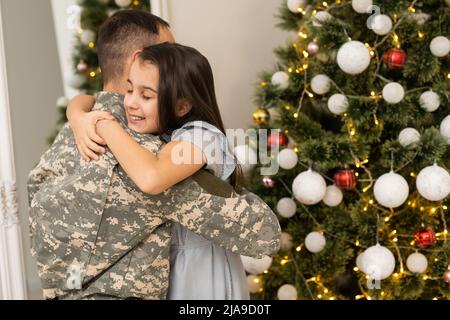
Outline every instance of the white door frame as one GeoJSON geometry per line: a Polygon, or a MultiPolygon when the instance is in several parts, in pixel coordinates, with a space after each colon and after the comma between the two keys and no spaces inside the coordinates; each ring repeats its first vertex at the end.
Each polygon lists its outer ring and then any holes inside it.
{"type": "Polygon", "coordinates": [[[169,15],[169,6],[168,4],[169,0],[150,0],[151,8],[151,10],[153,14],[158,16],[163,19],[167,22],[170,22],[169,15]]]}
{"type": "Polygon", "coordinates": [[[14,159],[12,133],[7,80],[4,36],[2,22],[2,6],[0,0],[0,300],[19,300],[27,298],[21,233],[19,221],[17,198],[16,197],[16,180],[14,159]]]}

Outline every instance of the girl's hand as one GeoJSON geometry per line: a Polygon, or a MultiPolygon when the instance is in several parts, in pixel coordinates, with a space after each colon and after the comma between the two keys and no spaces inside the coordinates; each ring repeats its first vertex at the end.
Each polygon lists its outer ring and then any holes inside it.
{"type": "Polygon", "coordinates": [[[77,147],[83,159],[87,161],[95,160],[99,160],[97,153],[105,154],[106,150],[102,145],[106,144],[103,139],[97,134],[96,127],[97,122],[101,120],[116,120],[110,113],[101,111],[93,111],[86,113],[82,113],[77,116],[73,116],[69,123],[73,131],[77,147]]]}

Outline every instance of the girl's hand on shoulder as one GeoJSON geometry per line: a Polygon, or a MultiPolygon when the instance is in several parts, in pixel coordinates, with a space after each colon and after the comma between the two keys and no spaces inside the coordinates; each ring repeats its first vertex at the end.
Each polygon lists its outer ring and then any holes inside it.
{"type": "Polygon", "coordinates": [[[73,117],[70,125],[73,131],[77,147],[83,159],[87,161],[100,159],[96,153],[105,153],[106,149],[101,145],[105,145],[104,140],[97,134],[96,125],[98,121],[105,120],[116,120],[110,113],[101,111],[93,111],[91,112],[81,114],[77,117],[73,117]]]}

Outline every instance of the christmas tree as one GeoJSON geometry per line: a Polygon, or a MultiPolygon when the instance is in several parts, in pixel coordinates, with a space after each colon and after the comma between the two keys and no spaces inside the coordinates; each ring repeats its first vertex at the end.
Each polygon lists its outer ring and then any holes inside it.
{"type": "MultiPolygon", "coordinates": [[[[91,94],[102,90],[103,84],[97,57],[96,44],[97,34],[102,23],[109,17],[119,10],[128,9],[142,10],[150,12],[150,1],[146,0],[79,0],[79,15],[74,18],[79,21],[79,27],[77,31],[72,61],[74,73],[68,80],[68,84],[72,87],[79,90],[84,93],[91,94]]],[[[62,97],[57,101],[58,115],[57,127],[48,138],[48,145],[52,144],[54,139],[62,126],[67,122],[66,111],[68,101],[66,97],[62,97]]]]}
{"type": "Polygon", "coordinates": [[[252,115],[259,129],[280,128],[281,132],[269,135],[267,141],[269,148],[278,145],[282,151],[271,156],[279,161],[280,169],[274,176],[261,176],[259,164],[251,173],[249,188],[258,194],[278,213],[283,232],[281,249],[277,256],[260,260],[243,258],[251,291],[256,299],[450,299],[450,242],[448,238],[450,178],[450,111],[449,98],[450,68],[450,2],[441,0],[412,1],[370,0],[340,0],[334,1],[284,0],[279,13],[280,27],[297,35],[287,46],[275,49],[277,68],[262,74],[256,97],[258,108],[252,115]]]}

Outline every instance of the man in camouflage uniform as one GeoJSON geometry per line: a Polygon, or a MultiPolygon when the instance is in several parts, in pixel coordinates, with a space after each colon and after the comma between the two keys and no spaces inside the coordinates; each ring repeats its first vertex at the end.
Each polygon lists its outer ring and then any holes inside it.
{"type": "MultiPolygon", "coordinates": [[[[31,172],[28,181],[32,254],[36,258],[45,298],[68,298],[79,299],[103,296],[121,298],[166,299],[169,275],[169,255],[171,235],[171,220],[180,223],[196,233],[221,245],[232,252],[255,257],[273,254],[279,249],[280,229],[276,216],[264,202],[252,193],[238,194],[223,181],[204,171],[198,173],[159,195],[149,195],[141,192],[125,173],[109,150],[96,162],[87,162],[80,157],[72,132],[67,123],[61,130],[54,143],[31,172]]],[[[96,97],[97,103],[94,109],[111,112],[126,129],[123,94],[102,91],[96,97]]],[[[144,135],[128,130],[131,136],[153,153],[157,153],[162,145],[160,138],[150,135],[144,135]]]]}

